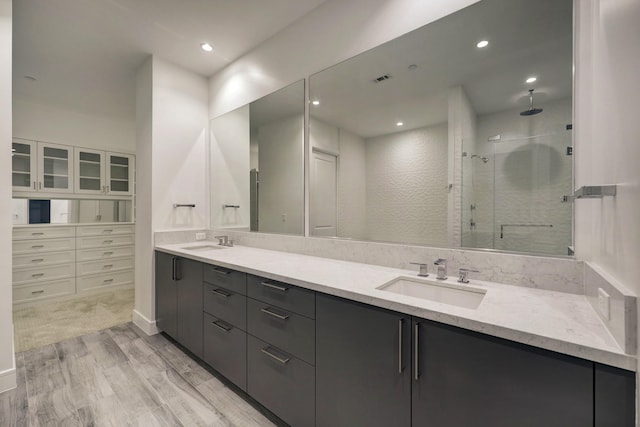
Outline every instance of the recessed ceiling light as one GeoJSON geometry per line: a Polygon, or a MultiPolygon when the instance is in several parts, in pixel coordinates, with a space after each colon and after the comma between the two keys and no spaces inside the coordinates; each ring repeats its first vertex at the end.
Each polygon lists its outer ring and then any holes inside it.
{"type": "Polygon", "coordinates": [[[526,83],[532,83],[536,81],[538,79],[535,77],[530,77],[526,79],[526,83]]]}
{"type": "Polygon", "coordinates": [[[317,100],[313,100],[312,103],[314,106],[318,106],[320,103],[321,102],[317,100]]]}
{"type": "Polygon", "coordinates": [[[486,40],[481,40],[483,41],[479,41],[476,46],[479,48],[483,48],[487,46],[488,46],[489,42],[486,40]]]}
{"type": "Polygon", "coordinates": [[[213,50],[213,46],[206,42],[205,42],[201,44],[202,51],[203,50],[209,52],[211,52],[213,50]]]}
{"type": "Polygon", "coordinates": [[[400,121],[396,123],[396,126],[403,126],[404,123],[400,121]]]}

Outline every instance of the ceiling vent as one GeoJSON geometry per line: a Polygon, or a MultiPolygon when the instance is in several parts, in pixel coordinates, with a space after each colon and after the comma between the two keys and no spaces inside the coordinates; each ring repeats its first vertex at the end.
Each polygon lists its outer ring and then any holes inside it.
{"type": "Polygon", "coordinates": [[[374,83],[379,83],[390,79],[391,77],[390,75],[386,74],[378,77],[373,80],[374,83]]]}

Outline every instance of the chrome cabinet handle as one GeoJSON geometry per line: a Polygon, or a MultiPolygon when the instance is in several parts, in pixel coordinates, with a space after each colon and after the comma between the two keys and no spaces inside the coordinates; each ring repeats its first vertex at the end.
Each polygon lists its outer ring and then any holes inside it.
{"type": "Polygon", "coordinates": [[[35,295],[36,294],[40,294],[46,292],[43,290],[40,290],[36,291],[32,291],[31,293],[35,295]]]}
{"type": "Polygon", "coordinates": [[[38,189],[42,189],[42,182],[38,182],[38,189]]]}
{"type": "Polygon", "coordinates": [[[288,291],[289,288],[287,287],[281,286],[268,282],[261,282],[261,285],[269,288],[274,289],[279,291],[284,292],[288,291]]]}
{"type": "Polygon", "coordinates": [[[108,244],[113,243],[113,240],[105,240],[104,239],[103,244],[108,244]]]}
{"type": "Polygon", "coordinates": [[[227,298],[233,295],[220,289],[212,289],[212,293],[216,294],[223,297],[227,298]]]}
{"type": "Polygon", "coordinates": [[[33,183],[33,189],[36,190],[37,188],[37,184],[35,180],[33,183]]]}
{"type": "Polygon", "coordinates": [[[43,235],[46,233],[42,232],[32,232],[31,234],[34,236],[39,235],[43,235]]]}
{"type": "Polygon", "coordinates": [[[177,268],[176,267],[177,259],[176,257],[172,257],[172,280],[175,281],[177,280],[177,276],[176,272],[177,268]]]}
{"type": "Polygon", "coordinates": [[[102,231],[104,232],[103,233],[109,234],[107,233],[111,233],[114,231],[111,229],[106,229],[102,231]]]}
{"type": "Polygon", "coordinates": [[[277,318],[281,320],[286,320],[291,316],[284,314],[280,314],[273,311],[268,308],[262,308],[261,311],[262,312],[269,315],[277,318]]]}
{"type": "Polygon", "coordinates": [[[106,279],[102,282],[105,283],[110,283],[114,281],[114,279],[106,279]]]}
{"type": "Polygon", "coordinates": [[[35,273],[37,274],[32,274],[32,277],[40,277],[44,276],[44,273],[35,273]]]}
{"type": "Polygon", "coordinates": [[[289,357],[282,358],[276,355],[269,351],[269,347],[267,347],[262,349],[261,348],[261,352],[275,360],[283,364],[289,363],[290,359],[289,357]]]}
{"type": "Polygon", "coordinates": [[[212,272],[213,271],[219,274],[223,275],[227,275],[231,274],[231,271],[227,270],[224,270],[216,268],[212,268],[212,272]]]}
{"type": "Polygon", "coordinates": [[[213,325],[222,330],[226,332],[230,332],[233,328],[231,326],[227,325],[222,322],[218,320],[211,322],[212,324],[213,325]]]}
{"type": "Polygon", "coordinates": [[[417,381],[419,378],[419,323],[415,323],[414,338],[414,379],[417,381]]]}
{"type": "Polygon", "coordinates": [[[399,319],[398,326],[398,332],[399,336],[398,341],[398,355],[399,359],[398,368],[398,373],[402,374],[403,370],[403,327],[404,319],[399,319]]]}
{"type": "Polygon", "coordinates": [[[44,259],[34,259],[30,262],[40,262],[44,261],[44,259]]]}
{"type": "Polygon", "coordinates": [[[44,245],[32,245],[31,248],[36,249],[40,248],[44,248],[44,245]]]}
{"type": "Polygon", "coordinates": [[[113,264],[108,264],[110,265],[104,265],[103,268],[112,268],[113,266],[113,264]]]}
{"type": "Polygon", "coordinates": [[[103,252],[103,255],[112,255],[113,253],[113,251],[109,251],[107,252],[103,252]]]}

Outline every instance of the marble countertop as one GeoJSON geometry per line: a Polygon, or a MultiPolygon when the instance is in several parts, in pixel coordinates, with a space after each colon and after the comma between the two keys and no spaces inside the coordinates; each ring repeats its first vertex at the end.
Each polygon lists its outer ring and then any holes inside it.
{"type": "MultiPolygon", "coordinates": [[[[156,250],[288,283],[312,290],[475,331],[613,366],[635,371],[637,367],[636,357],[624,353],[584,295],[573,294],[474,280],[471,275],[469,287],[486,290],[483,300],[476,309],[469,309],[375,289],[400,276],[417,278],[417,272],[386,267],[241,246],[221,249],[201,250],[186,250],[181,248],[217,243],[202,241],[189,243],[157,245],[156,250]]],[[[443,282],[458,285],[454,276],[443,282]]]]}

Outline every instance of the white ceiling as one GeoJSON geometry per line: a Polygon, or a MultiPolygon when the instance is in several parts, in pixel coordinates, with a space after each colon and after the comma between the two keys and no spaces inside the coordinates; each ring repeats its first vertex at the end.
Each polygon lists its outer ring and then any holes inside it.
{"type": "Polygon", "coordinates": [[[135,119],[135,72],[147,56],[152,54],[205,76],[210,76],[309,12],[326,0],[19,0],[13,2],[13,90],[15,95],[39,102],[131,120],[135,119]],[[199,44],[206,41],[216,47],[210,54],[202,51],[199,44]],[[37,81],[31,81],[23,76],[34,76],[37,81]]]}

